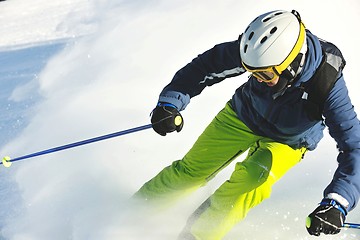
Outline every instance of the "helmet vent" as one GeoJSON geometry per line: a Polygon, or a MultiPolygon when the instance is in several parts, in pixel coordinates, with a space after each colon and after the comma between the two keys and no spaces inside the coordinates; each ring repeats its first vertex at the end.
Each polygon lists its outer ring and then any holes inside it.
{"type": "Polygon", "coordinates": [[[248,52],[247,51],[248,46],[247,43],[244,47],[244,53],[248,52]]]}
{"type": "Polygon", "coordinates": [[[249,35],[248,40],[251,40],[254,34],[254,32],[251,32],[249,35]]]}
{"type": "Polygon", "coordinates": [[[262,44],[267,40],[267,36],[266,36],[262,38],[260,42],[262,44]]]}
{"type": "Polygon", "coordinates": [[[268,17],[264,19],[261,21],[266,22],[272,18],[273,17],[268,17]]]}
{"type": "Polygon", "coordinates": [[[270,32],[270,34],[272,34],[276,32],[277,28],[278,27],[273,27],[270,32]]]}

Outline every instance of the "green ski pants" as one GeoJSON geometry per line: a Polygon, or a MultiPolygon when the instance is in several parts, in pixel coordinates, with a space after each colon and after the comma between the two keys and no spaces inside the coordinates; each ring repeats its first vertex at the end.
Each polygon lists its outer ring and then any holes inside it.
{"type": "Polygon", "coordinates": [[[186,227],[180,235],[180,239],[213,240],[221,239],[231,230],[233,226],[245,217],[249,210],[270,196],[272,185],[284,175],[288,170],[299,162],[305,153],[306,149],[294,149],[284,144],[276,142],[268,138],[256,135],[238,118],[229,103],[224,107],[200,136],[193,146],[183,159],[174,162],[169,166],[165,168],[155,177],[143,185],[135,195],[151,202],[166,203],[177,200],[182,196],[195,190],[204,185],[226,166],[242,153],[249,150],[246,159],[241,162],[236,163],[235,169],[230,178],[219,187],[192,215],[189,219],[186,227]]]}

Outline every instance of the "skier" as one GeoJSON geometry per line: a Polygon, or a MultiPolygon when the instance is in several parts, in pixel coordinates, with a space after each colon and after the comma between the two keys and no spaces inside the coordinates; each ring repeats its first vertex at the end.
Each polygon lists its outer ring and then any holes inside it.
{"type": "Polygon", "coordinates": [[[344,58],[335,45],[320,39],[305,28],[298,12],[277,10],[263,14],[254,19],[237,40],[219,44],[200,55],[176,73],[171,82],[161,91],[157,107],[153,110],[151,120],[153,129],[162,136],[174,131],[180,132],[183,126],[183,119],[180,111],[184,110],[192,97],[199,95],[206,86],[210,86],[228,78],[237,76],[247,72],[251,74],[247,82],[238,88],[232,98],[207,127],[183,159],[174,162],[141,187],[135,196],[150,203],[167,203],[180,198],[206,184],[221,170],[240,155],[248,150],[245,160],[237,162],[233,173],[190,217],[178,239],[201,239],[206,240],[221,239],[254,207],[270,196],[272,185],[301,160],[308,150],[314,150],[323,136],[323,131],[326,125],[339,150],[338,167],[330,184],[326,187],[322,201],[307,218],[306,229],[312,235],[339,233],[348,212],[355,207],[360,195],[360,128],[359,121],[350,100],[342,72],[345,62],[344,58]],[[312,94],[308,83],[321,83],[317,94],[312,94]],[[322,91],[325,98],[321,101],[314,101],[322,91]],[[327,92],[325,85],[326,81],[330,83],[327,92]]]}

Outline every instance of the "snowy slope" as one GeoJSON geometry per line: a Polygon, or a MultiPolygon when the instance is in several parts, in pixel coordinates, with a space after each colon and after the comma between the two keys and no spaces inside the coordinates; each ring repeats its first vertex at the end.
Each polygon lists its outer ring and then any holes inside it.
{"type": "Polygon", "coordinates": [[[9,0],[5,2],[1,2],[0,13],[0,21],[3,25],[0,29],[0,48],[18,47],[29,44],[39,44],[50,41],[57,41],[80,36],[94,30],[94,25],[92,24],[94,11],[91,9],[92,5],[86,0],[45,1],[41,0],[24,1],[18,0],[9,0]]]}
{"type": "MultiPolygon", "coordinates": [[[[140,1],[126,0],[31,0],[8,0],[0,3],[0,133],[0,154],[15,157],[52,147],[149,123],[149,114],[157,100],[158,93],[178,69],[198,54],[220,42],[234,40],[255,15],[273,9],[298,9],[310,31],[337,44],[342,50],[348,62],[345,75],[355,107],[359,110],[360,98],[356,91],[359,87],[357,76],[358,50],[351,47],[356,46],[359,33],[345,27],[359,22],[360,3],[355,0],[347,1],[347,5],[334,0],[326,1],[326,11],[317,12],[325,6],[309,0],[259,2],[245,3],[234,0],[169,1],[161,0],[140,1]],[[327,15],[336,11],[336,17],[327,15]]],[[[128,239],[175,239],[190,213],[230,175],[233,164],[219,174],[213,182],[173,208],[157,216],[141,216],[141,222],[127,205],[127,200],[141,185],[174,160],[182,157],[206,125],[232,95],[234,89],[246,81],[246,77],[231,79],[204,91],[201,96],[195,98],[183,114],[186,124],[183,131],[163,138],[148,130],[114,139],[15,163],[8,169],[0,168],[0,199],[3,206],[0,210],[0,239],[77,239],[128,239]]],[[[322,196],[322,191],[330,180],[336,166],[336,151],[334,141],[327,135],[316,151],[309,153],[299,166],[291,170],[274,188],[272,197],[250,213],[247,219],[236,227],[225,239],[293,239],[298,240],[311,239],[304,227],[304,219],[314,208],[322,196]]],[[[316,239],[360,239],[360,231],[348,230],[335,237],[320,237],[316,239]]],[[[360,210],[356,209],[347,217],[350,222],[360,222],[360,210]]]]}

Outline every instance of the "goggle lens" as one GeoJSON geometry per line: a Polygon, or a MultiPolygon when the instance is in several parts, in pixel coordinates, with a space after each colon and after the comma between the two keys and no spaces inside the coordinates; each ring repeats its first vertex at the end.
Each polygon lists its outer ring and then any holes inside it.
{"type": "Polygon", "coordinates": [[[267,82],[274,80],[274,79],[279,76],[278,75],[271,71],[255,71],[257,72],[252,72],[252,75],[258,79],[262,81],[267,82]]]}

